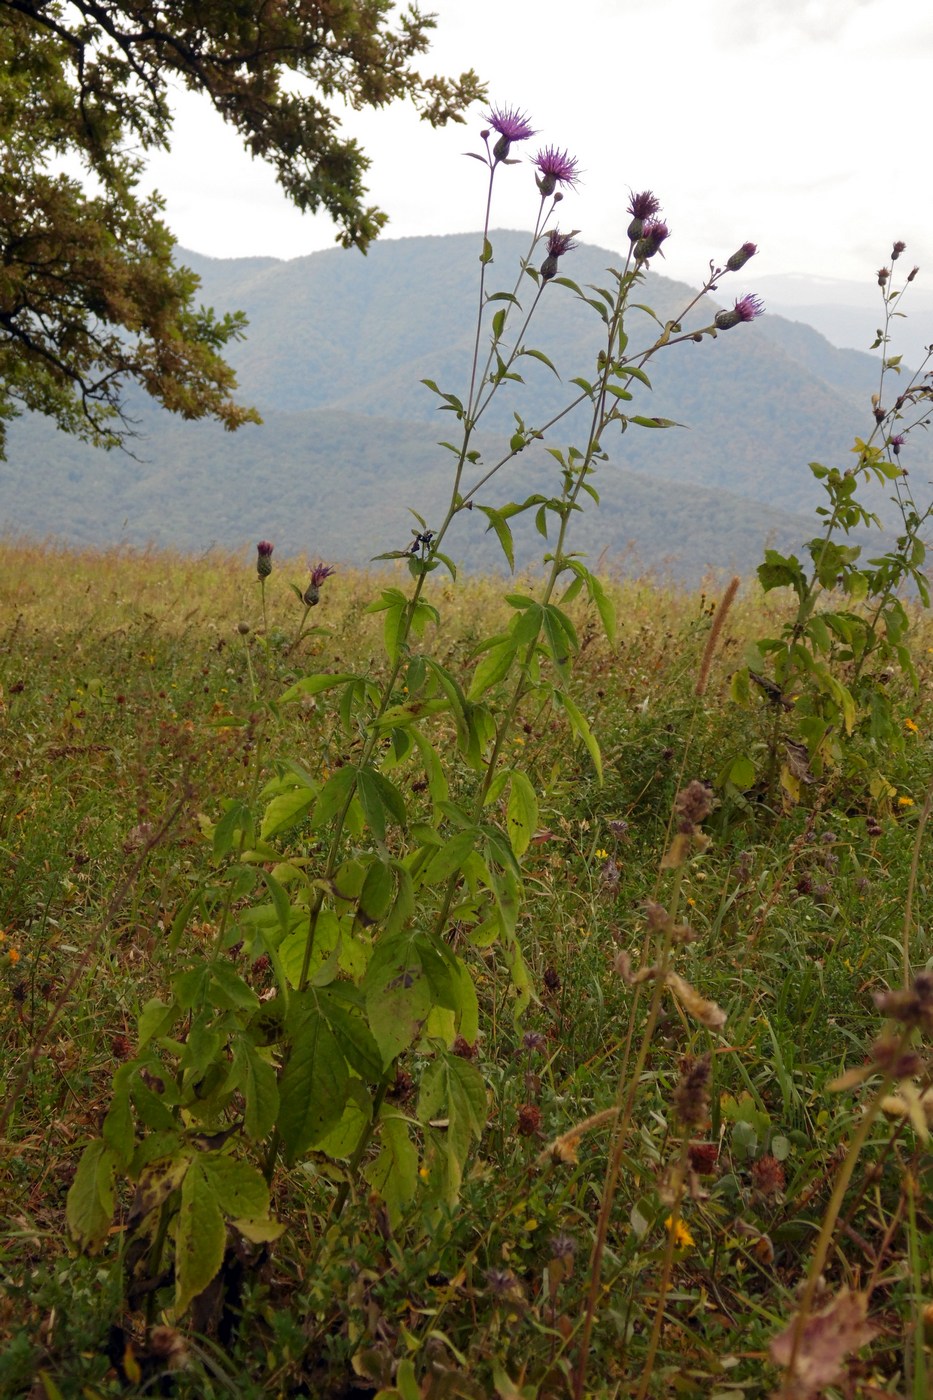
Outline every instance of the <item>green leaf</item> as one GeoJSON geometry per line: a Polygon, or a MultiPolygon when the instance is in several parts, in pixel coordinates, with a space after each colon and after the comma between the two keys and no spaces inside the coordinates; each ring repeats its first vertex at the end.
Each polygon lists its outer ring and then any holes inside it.
{"type": "Polygon", "coordinates": [[[113,1217],[114,1203],[114,1173],[117,1162],[115,1152],[101,1139],[94,1139],[84,1150],[78,1164],[66,1201],[66,1219],[70,1233],[79,1249],[94,1253],[106,1242],[113,1217]]]}
{"type": "Polygon", "coordinates": [[[305,696],[313,696],[356,679],[352,673],[327,674],[320,673],[315,675],[301,678],[285,691],[281,698],[283,703],[299,699],[305,696]]]}
{"type": "Polygon", "coordinates": [[[377,942],[363,981],[367,1018],[385,1067],[418,1037],[432,1004],[432,990],[425,975],[419,950],[411,934],[405,932],[389,938],[385,936],[377,942]]]}
{"type": "Polygon", "coordinates": [[[337,770],[326,783],[319,796],[313,813],[312,824],[315,828],[324,825],[333,818],[346,802],[357,780],[357,770],[350,764],[337,770]]]}
{"type": "Polygon", "coordinates": [[[242,1077],[242,1090],[245,1103],[244,1129],[248,1138],[255,1143],[262,1140],[272,1131],[279,1109],[279,1093],[277,1076],[274,1067],[264,1058],[250,1041],[242,1038],[235,1043],[235,1056],[240,1062],[242,1077]]]}
{"type": "Polygon", "coordinates": [[[509,672],[517,651],[517,644],[512,636],[490,648],[485,654],[475,670],[467,695],[469,701],[479,700],[485,692],[502,680],[509,672]]]}
{"type": "Polygon", "coordinates": [[[363,1172],[364,1177],[385,1203],[390,1223],[395,1229],[401,1224],[405,1211],[414,1199],[417,1186],[418,1154],[411,1140],[408,1125],[404,1117],[396,1111],[388,1110],[383,1113],[380,1122],[381,1151],[376,1159],[363,1172]]]}
{"type": "Polygon", "coordinates": [[[603,779],[602,757],[598,744],[594,737],[586,720],[579,709],[566,693],[556,689],[553,693],[555,701],[565,710],[573,730],[583,741],[591,757],[598,781],[601,786],[603,779]]]}
{"type": "Polygon", "coordinates": [[[269,1188],[258,1168],[247,1162],[220,1152],[198,1154],[195,1164],[205,1177],[221,1210],[229,1217],[259,1218],[268,1215],[270,1203],[269,1188]]]}
{"type": "Polygon", "coordinates": [[[317,1150],[324,1153],[329,1157],[338,1160],[350,1158],[371,1121],[372,1115],[372,1102],[364,1085],[358,1079],[351,1079],[348,1084],[347,1097],[340,1120],[319,1141],[317,1150]]]}
{"type": "Polygon", "coordinates": [[[233,852],[253,845],[253,818],[249,807],[245,802],[231,801],[226,804],[225,810],[215,826],[213,834],[213,851],[215,859],[221,860],[233,852]]]}
{"type": "Polygon", "coordinates": [[[353,988],[353,995],[358,999],[359,1005],[348,998],[347,983],[338,983],[316,992],[317,1005],[330,1026],[338,1046],[352,1069],[368,1082],[377,1083],[382,1074],[383,1061],[380,1049],[362,1013],[363,999],[357,990],[353,988]]]}
{"type": "Polygon", "coordinates": [[[287,1162],[291,1165],[306,1151],[317,1144],[339,1120],[343,1111],[349,1076],[347,1063],[328,1024],[314,1001],[307,994],[297,1007],[294,1003],[290,1009],[288,1025],[290,1048],[279,1084],[280,1106],[277,1125],[282,1139],[287,1162]]]}
{"type": "Polygon", "coordinates": [[[210,965],[210,992],[215,1006],[225,1009],[255,1010],[259,1004],[259,999],[256,993],[227,962],[218,959],[210,965]]]}
{"type": "Polygon", "coordinates": [[[517,857],[521,857],[527,849],[538,825],[538,802],[533,786],[524,773],[515,770],[511,777],[506,822],[507,830],[512,849],[517,857]]]}
{"type": "Polygon", "coordinates": [[[523,356],[531,357],[545,364],[553,373],[560,381],[560,376],[556,368],[550,359],[540,350],[523,348],[518,352],[523,356]]]}
{"type": "Polygon", "coordinates": [[[298,787],[289,792],[283,793],[273,798],[264,812],[260,829],[260,839],[266,841],[296,826],[303,820],[317,796],[317,788],[298,787]]]}
{"type": "Polygon", "coordinates": [[[192,1300],[208,1286],[222,1266],[226,1241],[226,1229],[221,1209],[212,1184],[197,1157],[191,1163],[181,1185],[181,1201],[176,1231],[175,1268],[176,1277],[175,1312],[179,1316],[183,1314],[192,1300]]]}

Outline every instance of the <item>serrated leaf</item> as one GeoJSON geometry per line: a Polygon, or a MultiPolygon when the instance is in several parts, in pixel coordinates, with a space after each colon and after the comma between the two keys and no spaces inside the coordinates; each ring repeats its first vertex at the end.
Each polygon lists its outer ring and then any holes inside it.
{"type": "Polygon", "coordinates": [[[268,1215],[270,1200],[268,1185],[258,1168],[247,1162],[221,1152],[201,1153],[195,1160],[196,1166],[204,1175],[221,1210],[229,1217],[261,1218],[268,1215]]]}
{"type": "Polygon", "coordinates": [[[83,1151],[66,1198],[66,1219],[70,1233],[79,1249],[94,1253],[106,1241],[113,1218],[114,1202],[114,1174],[116,1166],[116,1154],[102,1139],[94,1139],[83,1151]]]}
{"type": "Polygon", "coordinates": [[[279,1093],[277,1076],[274,1067],[262,1057],[252,1042],[242,1039],[237,1043],[236,1052],[242,1060],[242,1090],[245,1103],[244,1130],[252,1142],[262,1141],[272,1130],[279,1111],[279,1093]]]}
{"type": "Polygon", "coordinates": [[[186,1173],[181,1188],[181,1203],[177,1220],[175,1258],[176,1291],[175,1296],[175,1312],[178,1317],[185,1312],[191,1301],[209,1285],[222,1266],[226,1241],[226,1231],[223,1215],[211,1184],[196,1157],[186,1173]]]}
{"type": "Polygon", "coordinates": [[[327,1022],[315,1003],[306,1001],[301,1009],[290,1012],[289,1034],[291,1045],[279,1084],[280,1106],[277,1124],[289,1164],[294,1163],[301,1155],[320,1141],[341,1117],[349,1078],[347,1063],[327,1022]]]}
{"type": "Polygon", "coordinates": [[[363,981],[367,1017],[372,1033],[386,1066],[418,1037],[432,1004],[432,990],[425,975],[419,950],[411,934],[404,933],[391,938],[384,937],[377,942],[363,981]]]}
{"type": "Polygon", "coordinates": [[[402,1115],[392,1111],[386,1111],[380,1121],[380,1133],[381,1149],[377,1158],[362,1172],[365,1178],[385,1203],[390,1223],[395,1228],[401,1223],[406,1209],[414,1198],[417,1186],[418,1154],[411,1140],[408,1125],[402,1115]]]}

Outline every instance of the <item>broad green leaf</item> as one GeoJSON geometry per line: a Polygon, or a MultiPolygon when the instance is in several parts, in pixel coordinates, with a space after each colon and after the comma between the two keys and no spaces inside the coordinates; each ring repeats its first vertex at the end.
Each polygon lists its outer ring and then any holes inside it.
{"type": "Polygon", "coordinates": [[[137,1075],[139,1066],[133,1061],[121,1065],[114,1076],[111,1102],[102,1125],[102,1137],[121,1167],[125,1167],[131,1158],[135,1144],[134,1122],[130,1102],[131,1084],[137,1075]]]}
{"type": "Polygon", "coordinates": [[[357,780],[357,770],[350,764],[337,770],[326,783],[319,796],[314,809],[312,824],[316,828],[329,822],[345,804],[357,780]]]}
{"type": "MultiPolygon", "coordinates": [[[[307,979],[312,982],[326,969],[336,968],[341,935],[340,922],[335,914],[328,910],[323,910],[317,916],[314,941],[307,967],[307,979]]],[[[310,930],[310,919],[306,916],[302,924],[285,938],[278,947],[278,955],[282,969],[290,985],[295,988],[299,986],[304,965],[310,930]]]]}
{"type": "Polygon", "coordinates": [[[268,1215],[270,1203],[269,1188],[260,1171],[254,1165],[221,1152],[200,1153],[194,1162],[204,1175],[221,1210],[229,1217],[261,1218],[268,1215]]]}
{"type": "Polygon", "coordinates": [[[362,1172],[365,1178],[385,1203],[390,1223],[395,1228],[401,1224],[405,1211],[414,1199],[417,1186],[418,1154],[411,1140],[408,1124],[401,1114],[390,1110],[383,1113],[379,1126],[381,1149],[377,1158],[362,1172]]]}
{"type": "Polygon", "coordinates": [[[287,1161],[290,1165],[325,1136],[342,1115],[349,1076],[347,1063],[327,1022],[313,1001],[305,999],[300,1008],[290,1010],[289,1027],[290,1048],[279,1084],[280,1107],[277,1125],[281,1136],[287,1161]]]}
{"type": "Polygon", "coordinates": [[[264,812],[260,829],[260,839],[266,841],[296,826],[304,819],[317,796],[317,788],[299,787],[273,798],[264,812]]]}
{"type": "Polygon", "coordinates": [[[175,1257],[176,1288],[175,1297],[175,1316],[181,1316],[194,1298],[204,1290],[222,1267],[226,1241],[226,1227],[213,1185],[205,1173],[198,1157],[191,1162],[181,1186],[181,1202],[177,1223],[175,1257]]]}
{"type": "Polygon", "coordinates": [[[418,1037],[432,1004],[432,990],[424,972],[420,951],[411,935],[404,933],[390,938],[384,937],[377,942],[363,981],[367,1018],[386,1067],[418,1037]]]}
{"type": "Polygon", "coordinates": [[[253,844],[253,818],[248,804],[238,801],[231,801],[214,827],[213,834],[213,852],[216,860],[221,860],[233,852],[244,849],[253,844]]]}
{"type": "Polygon", "coordinates": [[[555,689],[553,693],[555,701],[559,703],[567,714],[573,730],[583,741],[591,757],[598,781],[601,786],[603,779],[602,756],[597,742],[594,737],[586,720],[579,709],[566,693],[555,689]]]}
{"type": "Polygon", "coordinates": [[[272,1130],[279,1110],[279,1096],[278,1081],[275,1069],[249,1040],[241,1039],[236,1044],[235,1054],[242,1062],[242,1090],[245,1103],[244,1130],[252,1142],[262,1141],[272,1130]]]}
{"type": "Polygon", "coordinates": [[[473,676],[467,695],[469,701],[479,700],[485,692],[503,679],[508,673],[512,665],[517,649],[517,642],[511,636],[489,649],[478,664],[473,676]]]}
{"type": "Polygon", "coordinates": [[[511,776],[506,822],[508,835],[515,857],[520,857],[525,853],[538,826],[538,802],[533,786],[525,774],[519,771],[514,771],[511,776]]]}
{"type": "Polygon", "coordinates": [[[340,1160],[350,1158],[372,1119],[372,1102],[364,1085],[358,1079],[351,1079],[348,1084],[347,1095],[340,1120],[319,1140],[318,1150],[335,1159],[340,1160]]]}
{"type": "Polygon", "coordinates": [[[80,1250],[95,1253],[106,1241],[113,1217],[114,1203],[114,1174],[117,1163],[115,1154],[103,1139],[94,1139],[84,1150],[78,1164],[66,1201],[66,1218],[70,1234],[80,1250]]]}
{"type": "Polygon", "coordinates": [[[282,703],[302,698],[304,696],[313,696],[319,694],[355,679],[353,673],[341,673],[337,674],[319,674],[302,678],[293,684],[281,697],[282,703]]]}

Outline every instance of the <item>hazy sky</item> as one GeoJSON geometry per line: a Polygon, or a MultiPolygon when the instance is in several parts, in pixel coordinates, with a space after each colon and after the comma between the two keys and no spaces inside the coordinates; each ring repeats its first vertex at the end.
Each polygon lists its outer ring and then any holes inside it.
{"type": "MultiPolygon", "coordinates": [[[[624,244],[629,189],[652,188],[660,197],[672,233],[658,270],[694,284],[703,279],[711,257],[721,260],[747,239],[759,243],[761,256],[743,272],[743,290],[754,290],[754,272],[870,279],[899,237],[933,282],[933,206],[926,149],[933,78],[933,6],[926,0],[626,0],[424,0],[439,18],[433,46],[421,63],[422,72],[458,73],[471,66],[488,82],[491,102],[525,110],[540,134],[512,152],[532,156],[541,144],[555,144],[576,154],[585,175],[563,204],[561,226],[579,228],[583,239],[618,251],[624,244]]],[[[334,230],[325,218],[298,215],[265,168],[242,152],[235,135],[201,103],[181,95],[172,152],[151,164],[151,181],[167,200],[167,219],[182,245],[219,258],[261,253],[289,259],[333,245],[334,230]]],[[[391,215],[386,237],[474,230],[482,225],[484,170],[461,153],[481,149],[482,108],[466,124],[435,133],[408,106],[373,114],[348,113],[346,126],[372,157],[370,197],[391,215]]],[[[525,228],[533,222],[538,197],[528,165],[503,170],[492,224],[525,228]]]]}

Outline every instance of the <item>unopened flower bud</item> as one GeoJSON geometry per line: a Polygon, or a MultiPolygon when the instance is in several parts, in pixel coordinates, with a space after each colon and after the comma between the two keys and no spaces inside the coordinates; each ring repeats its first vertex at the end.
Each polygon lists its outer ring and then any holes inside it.
{"type": "Polygon", "coordinates": [[[273,552],[274,547],[272,543],[262,540],[257,544],[257,563],[256,561],[257,574],[260,579],[264,579],[270,575],[272,571],[271,557],[273,552]]]}
{"type": "Polygon", "coordinates": [[[731,271],[739,271],[757,252],[757,245],[750,242],[746,242],[734,253],[730,256],[726,263],[727,269],[731,271]]]}

